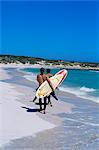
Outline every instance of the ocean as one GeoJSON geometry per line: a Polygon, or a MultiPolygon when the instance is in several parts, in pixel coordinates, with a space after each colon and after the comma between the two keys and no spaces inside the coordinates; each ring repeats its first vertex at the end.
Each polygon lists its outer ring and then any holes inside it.
{"type": "MultiPolygon", "coordinates": [[[[93,101],[97,103],[99,103],[99,71],[82,70],[68,70],[68,75],[67,77],[59,88],[59,90],[63,90],[62,91],[70,93],[76,95],[78,97],[86,99],[93,101]]],[[[23,70],[23,71],[30,72],[30,74],[25,77],[29,79],[29,80],[37,82],[36,81],[36,75],[39,74],[39,69],[37,68],[26,68],[24,69],[23,70]]],[[[59,71],[61,69],[51,69],[51,72],[53,75],[59,71]]]]}

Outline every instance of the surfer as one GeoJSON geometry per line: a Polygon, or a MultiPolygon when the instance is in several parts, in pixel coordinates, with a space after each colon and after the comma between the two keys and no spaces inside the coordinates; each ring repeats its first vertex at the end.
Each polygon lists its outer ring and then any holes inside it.
{"type": "MultiPolygon", "coordinates": [[[[44,70],[46,69],[42,68],[40,69],[40,73],[41,74],[37,75],[37,80],[39,84],[39,88],[40,86],[43,82],[47,80],[53,92],[54,92],[54,89],[49,79],[49,77],[44,74],[44,70]]],[[[40,107],[40,111],[44,110],[43,114],[44,113],[45,115],[46,105],[46,98],[48,97],[44,97],[44,108],[42,110],[42,100],[43,99],[39,98],[40,107]]],[[[34,100],[33,99],[33,101],[34,101],[34,100]]]]}
{"type": "MultiPolygon", "coordinates": [[[[40,86],[46,79],[46,77],[44,73],[44,68],[42,68],[40,69],[40,73],[41,74],[37,75],[37,80],[39,84],[39,85],[36,90],[37,91],[40,86]]],[[[35,95],[35,99],[34,97],[33,101],[34,103],[37,98],[35,95]]],[[[40,106],[40,108],[41,108],[41,107],[40,106]]]]}
{"type": "MultiPolygon", "coordinates": [[[[37,80],[39,84],[39,88],[40,86],[46,79],[46,75],[44,73],[44,68],[42,68],[40,69],[40,73],[41,74],[37,75],[37,80]]],[[[44,108],[42,108],[42,100],[43,99],[39,98],[40,110],[41,112],[43,109],[45,114],[46,104],[46,97],[44,97],[44,108]]]]}

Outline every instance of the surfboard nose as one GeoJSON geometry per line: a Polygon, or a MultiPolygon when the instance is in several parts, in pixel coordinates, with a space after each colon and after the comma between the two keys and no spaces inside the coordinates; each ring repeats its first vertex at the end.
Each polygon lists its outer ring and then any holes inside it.
{"type": "Polygon", "coordinates": [[[66,77],[68,72],[65,68],[64,70],[63,68],[62,73],[65,77],[66,74],[66,77]]]}
{"type": "Polygon", "coordinates": [[[67,74],[68,72],[65,68],[64,70],[64,74],[67,74]]]}

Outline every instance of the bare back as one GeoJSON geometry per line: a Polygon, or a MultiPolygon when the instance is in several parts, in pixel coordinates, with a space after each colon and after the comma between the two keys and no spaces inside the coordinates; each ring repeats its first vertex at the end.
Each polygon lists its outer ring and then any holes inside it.
{"type": "Polygon", "coordinates": [[[46,79],[46,75],[45,74],[41,75],[42,74],[38,75],[37,76],[37,80],[39,84],[39,87],[46,79]]]}

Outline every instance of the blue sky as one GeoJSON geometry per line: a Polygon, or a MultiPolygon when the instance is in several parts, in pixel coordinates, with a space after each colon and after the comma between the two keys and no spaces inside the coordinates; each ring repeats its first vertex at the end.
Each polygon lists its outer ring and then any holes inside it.
{"type": "Polygon", "coordinates": [[[52,59],[61,59],[75,61],[84,61],[99,62],[99,20],[98,22],[99,14],[99,3],[94,1],[87,1],[89,2],[83,1],[82,2],[76,1],[15,1],[17,2],[9,1],[5,1],[1,3],[2,12],[1,10],[1,27],[2,31],[1,38],[1,54],[9,54],[29,56],[40,57],[52,59]]]}

